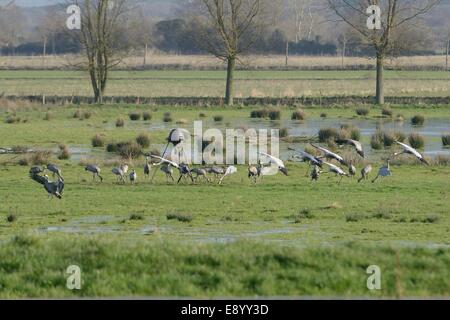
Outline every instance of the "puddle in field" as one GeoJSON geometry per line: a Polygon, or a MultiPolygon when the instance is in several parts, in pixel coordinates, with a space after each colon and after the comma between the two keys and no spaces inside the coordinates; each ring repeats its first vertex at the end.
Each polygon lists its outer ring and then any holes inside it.
{"type": "Polygon", "coordinates": [[[38,230],[39,232],[48,233],[56,232],[71,233],[92,234],[96,234],[111,233],[119,231],[121,229],[118,227],[87,227],[67,226],[54,226],[50,227],[46,227],[40,228],[38,230]]]}

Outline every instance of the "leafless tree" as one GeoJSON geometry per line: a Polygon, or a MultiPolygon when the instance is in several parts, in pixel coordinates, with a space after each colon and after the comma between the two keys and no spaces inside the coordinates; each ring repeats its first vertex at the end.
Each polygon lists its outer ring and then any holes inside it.
{"type": "Polygon", "coordinates": [[[196,4],[198,9],[198,21],[200,26],[198,39],[210,53],[227,62],[227,75],[225,101],[227,105],[233,105],[233,81],[236,62],[241,54],[246,52],[253,45],[257,38],[261,33],[265,26],[271,23],[271,18],[274,12],[274,6],[278,1],[262,0],[197,0],[196,4]]]}
{"type": "Polygon", "coordinates": [[[411,23],[416,19],[430,11],[430,10],[442,0],[327,0],[330,8],[339,18],[360,33],[374,49],[376,53],[377,76],[376,83],[376,104],[384,104],[383,73],[385,60],[387,55],[392,48],[395,42],[396,35],[400,34],[401,27],[406,26],[411,23]],[[367,26],[367,20],[373,13],[367,13],[368,6],[375,5],[380,6],[381,12],[381,29],[370,30],[367,26]]]}
{"type": "Polygon", "coordinates": [[[129,44],[126,38],[126,30],[128,26],[127,15],[130,9],[128,0],[78,0],[74,3],[81,7],[81,30],[71,33],[84,50],[85,54],[86,62],[85,66],[90,76],[90,79],[96,103],[102,103],[108,80],[110,70],[119,64],[129,53],[129,44]]]}

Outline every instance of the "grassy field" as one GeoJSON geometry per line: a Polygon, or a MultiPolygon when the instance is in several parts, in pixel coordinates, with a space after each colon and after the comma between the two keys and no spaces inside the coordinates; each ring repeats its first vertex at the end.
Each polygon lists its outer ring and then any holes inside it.
{"type": "MultiPolygon", "coordinates": [[[[32,297],[128,297],[132,296],[231,297],[282,296],[308,297],[312,296],[369,297],[450,297],[450,217],[449,212],[450,166],[394,165],[392,177],[373,184],[369,182],[359,184],[353,179],[345,179],[339,187],[336,178],[323,176],[317,183],[311,183],[305,175],[306,165],[288,162],[289,176],[266,177],[255,186],[246,177],[246,167],[239,167],[239,172],[225,180],[224,184],[167,184],[162,174],[158,172],[153,182],[143,180],[143,159],[133,160],[131,165],[138,170],[139,180],[135,186],[116,184],[109,163],[103,166],[104,183],[94,182],[77,160],[51,160],[62,168],[66,184],[62,201],[48,200],[44,189],[28,177],[29,166],[18,166],[13,155],[0,155],[0,298],[32,297]],[[77,264],[82,270],[83,289],[78,292],[66,289],[66,267],[77,264]],[[369,291],[366,286],[366,267],[377,264],[382,269],[382,291],[369,291]]],[[[213,128],[212,116],[221,115],[232,125],[249,116],[250,108],[180,108],[132,106],[75,107],[4,106],[0,111],[0,146],[54,147],[60,143],[88,147],[93,134],[103,133],[108,141],[132,139],[154,125],[150,133],[152,144],[163,144],[167,130],[159,129],[164,112],[170,111],[175,122],[181,120],[188,124],[202,112],[213,128]],[[135,125],[126,117],[134,110],[153,112],[153,120],[135,125]],[[14,114],[27,122],[7,125],[3,120],[14,114]],[[81,121],[72,116],[78,110],[92,113],[91,118],[81,121]],[[114,123],[119,116],[127,119],[124,129],[116,129],[114,123]],[[52,115],[44,120],[46,112],[52,115]]],[[[448,106],[434,107],[394,106],[394,114],[401,113],[407,118],[419,112],[430,118],[450,119],[448,106]]],[[[354,108],[307,108],[308,119],[318,119],[323,111],[333,118],[351,121],[356,118],[354,108]]],[[[95,152],[91,161],[105,159],[104,148],[95,152]]],[[[380,109],[374,108],[369,117],[375,119],[380,116],[380,109]]],[[[292,110],[283,108],[283,119],[289,118],[292,110]]]]}
{"type": "MultiPolygon", "coordinates": [[[[236,75],[236,97],[287,97],[304,96],[308,97],[329,96],[369,96],[374,94],[375,82],[375,71],[238,71],[236,75]]],[[[106,95],[113,96],[171,97],[219,97],[224,95],[225,71],[118,71],[112,73],[107,90],[106,95]]],[[[6,95],[14,95],[23,96],[30,95],[91,96],[92,92],[87,74],[75,71],[0,71],[0,89],[6,95]]],[[[439,97],[448,95],[450,88],[450,73],[438,71],[386,71],[385,93],[389,96],[416,96],[420,97],[433,96],[439,97]]]]}

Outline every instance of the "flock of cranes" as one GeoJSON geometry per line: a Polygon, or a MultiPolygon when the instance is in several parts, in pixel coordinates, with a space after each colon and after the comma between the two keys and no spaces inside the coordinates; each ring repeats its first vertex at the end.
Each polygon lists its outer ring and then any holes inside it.
{"type": "MultiPolygon", "coordinates": [[[[161,171],[165,176],[167,182],[175,182],[174,171],[179,171],[178,184],[184,179],[194,184],[201,180],[208,183],[212,182],[210,175],[214,176],[216,182],[221,185],[225,178],[236,173],[238,169],[234,166],[215,166],[199,168],[191,168],[183,163],[179,164],[160,156],[152,155],[147,158],[143,168],[144,178],[153,179],[155,172],[152,167],[159,166],[161,171]],[[152,163],[151,158],[158,162],[152,163]],[[152,178],[149,176],[154,172],[152,178]]],[[[311,144],[318,152],[320,156],[313,155],[303,150],[288,148],[295,153],[291,159],[310,164],[306,174],[313,181],[318,181],[323,173],[330,173],[339,178],[339,185],[344,177],[353,177],[357,174],[357,170],[353,163],[345,160],[342,156],[323,147],[311,144]],[[347,171],[342,167],[348,167],[347,171]]],[[[64,180],[61,170],[55,165],[49,164],[43,167],[32,167],[29,172],[31,178],[43,186],[51,198],[55,197],[61,200],[64,188],[64,180]],[[46,171],[50,172],[56,181],[50,181],[46,171]]],[[[248,177],[255,185],[261,177],[274,174],[274,167],[278,171],[287,176],[288,172],[282,160],[269,154],[260,152],[260,157],[269,160],[262,164],[260,160],[257,166],[252,165],[248,166],[248,177]]],[[[377,175],[371,182],[376,182],[379,178],[391,176],[390,162],[392,158],[405,154],[413,156],[424,164],[429,165],[421,153],[413,148],[399,141],[394,141],[402,148],[401,152],[394,153],[379,170],[377,175]]],[[[135,169],[130,170],[126,163],[110,170],[116,178],[117,183],[125,184],[127,179],[132,184],[136,184],[139,175],[135,169]]],[[[365,154],[361,143],[354,140],[338,140],[337,144],[352,146],[360,157],[364,158],[365,154]]],[[[95,165],[86,165],[85,171],[91,173],[94,181],[99,180],[103,182],[100,167],[95,165]]],[[[369,180],[370,173],[374,170],[370,164],[362,168],[358,183],[369,180]]]]}

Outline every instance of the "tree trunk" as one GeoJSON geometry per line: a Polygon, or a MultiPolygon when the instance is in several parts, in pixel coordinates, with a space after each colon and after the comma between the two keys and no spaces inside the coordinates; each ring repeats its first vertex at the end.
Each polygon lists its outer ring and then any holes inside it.
{"type": "Polygon", "coordinates": [[[342,57],[341,66],[343,70],[345,68],[345,64],[346,48],[346,38],[344,34],[343,40],[342,55],[342,57]]]}
{"type": "Polygon", "coordinates": [[[227,61],[228,65],[227,70],[227,77],[226,88],[225,103],[228,105],[233,105],[233,85],[235,66],[236,62],[236,58],[234,57],[229,57],[227,61]]]}
{"type": "Polygon", "coordinates": [[[446,71],[450,70],[449,69],[449,57],[450,43],[450,39],[449,37],[447,41],[446,54],[446,71]]]}
{"type": "Polygon", "coordinates": [[[286,55],[285,61],[285,65],[286,69],[288,67],[289,51],[289,41],[286,41],[285,55],[286,55]]]}
{"type": "Polygon", "coordinates": [[[148,44],[146,42],[145,46],[144,57],[143,65],[145,69],[147,62],[148,47],[148,44]]]}
{"type": "Polygon", "coordinates": [[[376,102],[379,106],[384,104],[384,85],[383,80],[384,62],[384,58],[383,54],[379,53],[377,53],[377,58],[376,67],[377,71],[376,78],[376,102]]]}

